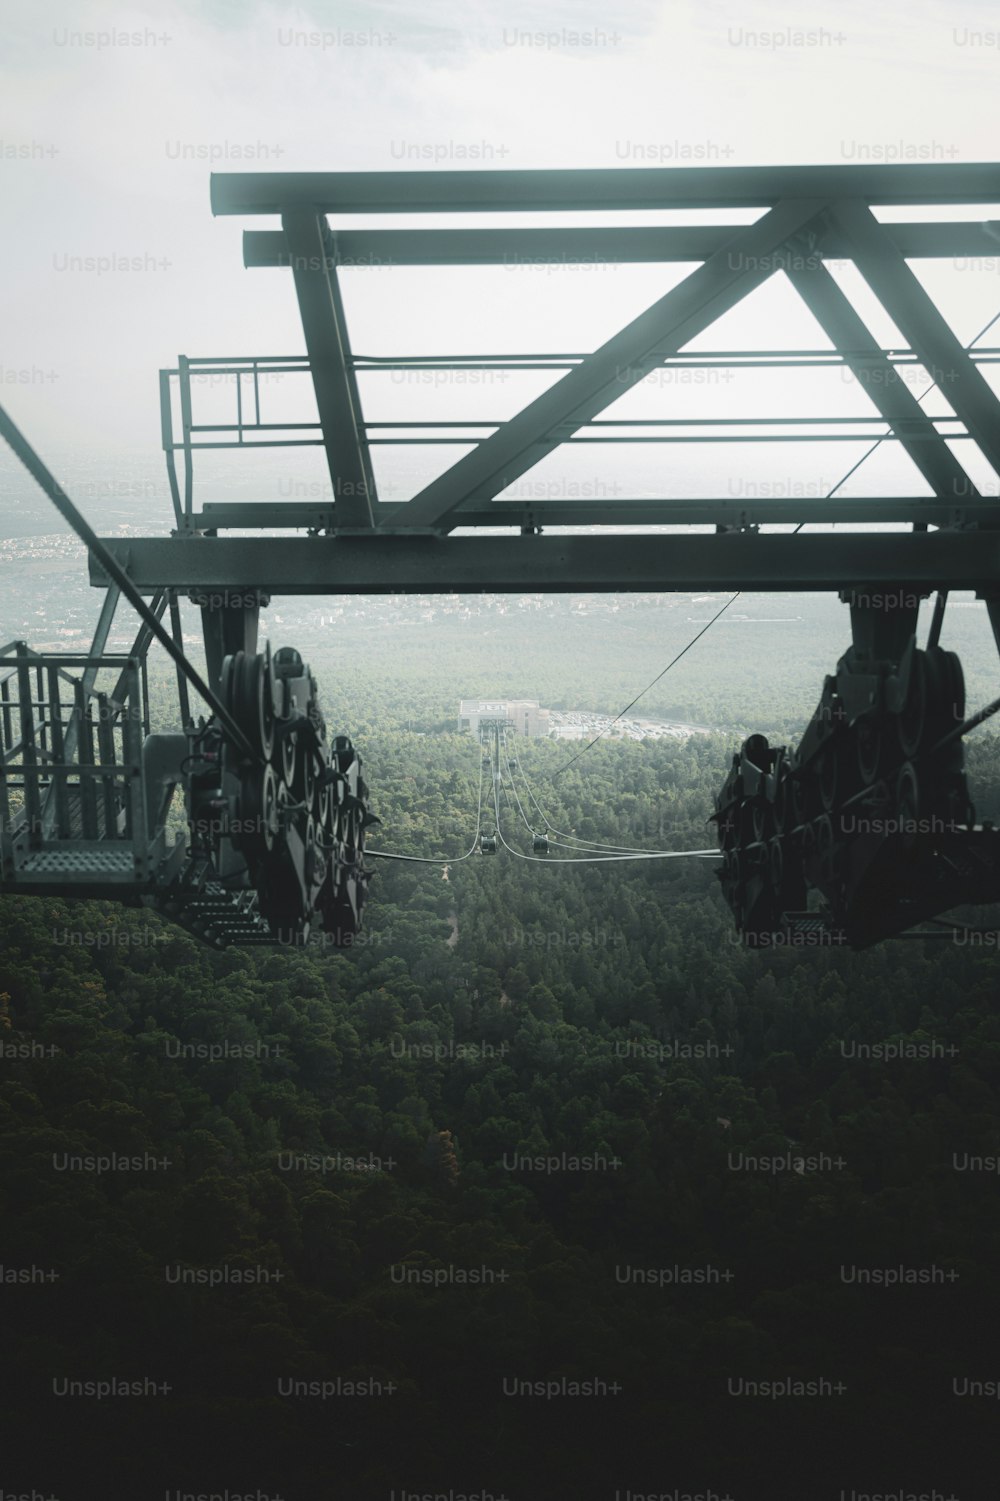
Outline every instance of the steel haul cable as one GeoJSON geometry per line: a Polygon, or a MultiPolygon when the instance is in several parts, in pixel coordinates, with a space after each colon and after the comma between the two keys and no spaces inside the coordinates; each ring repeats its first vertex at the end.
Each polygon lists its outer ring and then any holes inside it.
{"type": "Polygon", "coordinates": [[[376,858],[388,859],[414,863],[426,863],[449,866],[462,862],[476,852],[479,846],[482,816],[483,794],[483,778],[485,758],[481,750],[480,757],[479,784],[476,829],[473,841],[468,851],[459,856],[447,858],[412,856],[384,851],[372,850],[366,847],[364,855],[376,858]]]}
{"type": "Polygon", "coordinates": [[[561,767],[552,773],[550,779],[557,777],[583,757],[628,711],[691,649],[740,595],[742,591],[736,591],[704,626],[662,670],[653,680],[649,683],[580,751],[561,767]]]}
{"type": "Polygon", "coordinates": [[[541,856],[528,855],[512,847],[505,838],[501,826],[499,799],[499,783],[494,781],[494,802],[497,824],[497,834],[505,849],[517,858],[545,865],[549,867],[573,863],[611,863],[623,861],[648,861],[683,858],[718,858],[719,852],[717,848],[700,850],[647,852],[636,854],[568,856],[553,861],[541,856]]]}
{"type": "Polygon", "coordinates": [[[547,830],[561,837],[550,840],[551,842],[582,850],[603,850],[618,853],[633,853],[638,854],[657,853],[642,848],[591,840],[561,831],[552,824],[540,806],[532,790],[526,774],[520,764],[520,758],[516,758],[518,771],[526,794],[541,818],[547,830]]]}
{"type": "MultiPolygon", "coordinates": [[[[526,775],[520,763],[520,757],[515,757],[518,772],[526,794],[543,820],[549,842],[560,847],[585,852],[601,850],[619,854],[634,854],[639,855],[665,853],[627,846],[575,838],[554,827],[541,809],[532,791],[526,775]],[[551,837],[552,834],[563,837],[551,837]]],[[[509,760],[506,754],[506,733],[503,742],[504,762],[524,822],[530,833],[536,833],[525,815],[516,790],[509,760]]]]}

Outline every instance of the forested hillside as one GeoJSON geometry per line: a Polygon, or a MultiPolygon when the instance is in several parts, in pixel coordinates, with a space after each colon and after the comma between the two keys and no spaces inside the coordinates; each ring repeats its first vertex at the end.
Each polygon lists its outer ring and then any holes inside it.
{"type": "MultiPolygon", "coordinates": [[[[64,1498],[256,1491],[289,1501],[441,1494],[526,1498],[688,1493],[789,1498],[899,1488],[987,1497],[968,1481],[995,1436],[995,1402],[956,1394],[953,1382],[994,1381],[1000,1215],[996,1174],[968,1166],[1000,1154],[996,944],[896,942],[858,954],[834,947],[756,952],[738,944],[709,861],[538,866],[502,854],[441,867],[378,863],[363,941],[351,951],[213,951],[140,909],[12,898],[0,902],[0,1251],[4,1340],[3,1487],[64,1498]],[[142,1395],[98,1396],[69,1382],[139,1382],[142,1395]],[[805,1383],[781,1400],[746,1383],[805,1383]]],[[[566,747],[526,746],[523,758],[553,824],[581,836],[672,849],[713,843],[703,823],[732,743],[717,736],[641,745],[603,744],[554,781],[566,747]]],[[[373,729],[363,743],[383,849],[452,857],[472,842],[478,751],[469,737],[373,729]]],[[[995,740],[980,739],[969,754],[981,813],[1000,812],[995,740]]],[[[996,912],[964,914],[992,933],[996,912]]]]}

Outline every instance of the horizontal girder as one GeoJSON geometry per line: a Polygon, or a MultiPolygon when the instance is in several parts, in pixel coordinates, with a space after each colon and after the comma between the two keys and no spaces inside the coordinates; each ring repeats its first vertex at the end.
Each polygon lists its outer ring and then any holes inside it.
{"type": "MultiPolygon", "coordinates": [[[[488,229],[340,230],[331,238],[335,265],[342,267],[449,265],[502,265],[509,268],[538,264],[685,263],[708,259],[738,235],[744,225],[655,226],[488,229]]],[[[906,258],[992,258],[1000,255],[1000,221],[956,223],[901,223],[884,226],[892,245],[906,258]]],[[[246,268],[287,267],[293,263],[285,236],[281,230],[245,230],[242,250],[246,268]]],[[[823,253],[826,259],[850,256],[849,240],[833,231],[825,238],[823,253]]]]}
{"type": "MultiPolygon", "coordinates": [[[[585,526],[718,525],[734,527],[807,522],[848,524],[915,523],[938,526],[969,522],[996,523],[1000,518],[1000,504],[995,497],[983,498],[957,491],[952,499],[932,497],[847,497],[840,495],[810,498],[767,494],[767,484],[760,485],[761,494],[732,498],[546,499],[546,483],[539,481],[537,495],[470,505],[454,511],[449,520],[457,527],[585,526]]],[[[296,529],[330,530],[336,525],[332,500],[325,501],[207,502],[194,517],[196,530],[207,531],[219,528],[296,529]]],[[[389,531],[405,517],[405,502],[383,502],[379,532],[389,531]]],[[[554,483],[550,490],[557,495],[568,487],[554,483]]]]}
{"type": "Polygon", "coordinates": [[[313,212],[362,213],[375,212],[612,210],[769,207],[789,198],[858,199],[877,205],[914,205],[936,203],[1000,204],[1000,165],[993,163],[934,163],[930,164],[679,168],[618,168],[543,170],[215,173],[211,177],[211,207],[215,215],[266,214],[306,208],[313,212]]]}
{"type": "MultiPolygon", "coordinates": [[[[950,531],[913,533],[760,535],[755,533],[590,535],[459,536],[378,534],[299,538],[110,538],[103,541],[141,592],[151,593],[165,587],[208,592],[207,607],[225,608],[228,600],[256,589],[272,594],[304,595],[463,592],[687,592],[691,590],[832,591],[868,581],[923,592],[942,587],[996,594],[1000,585],[1000,532],[950,531]]],[[[108,579],[91,556],[91,583],[106,586],[108,579]]]]}

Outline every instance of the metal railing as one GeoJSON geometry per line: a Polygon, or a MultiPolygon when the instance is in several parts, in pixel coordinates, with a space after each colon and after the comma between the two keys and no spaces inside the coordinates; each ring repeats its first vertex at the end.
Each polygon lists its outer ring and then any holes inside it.
{"type": "Polygon", "coordinates": [[[97,656],[36,653],[17,640],[0,649],[0,848],[6,875],[27,852],[56,851],[63,845],[77,852],[115,842],[132,845],[146,854],[148,835],[142,766],[142,746],[150,727],[148,686],[145,659],[118,654],[97,656]]]}

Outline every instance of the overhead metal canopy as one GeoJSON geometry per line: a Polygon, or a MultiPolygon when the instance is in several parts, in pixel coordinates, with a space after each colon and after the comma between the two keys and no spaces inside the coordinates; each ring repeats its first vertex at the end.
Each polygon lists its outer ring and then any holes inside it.
{"type": "Polygon", "coordinates": [[[177,522],[173,539],[107,543],[144,590],[244,585],[268,593],[735,588],[833,590],[860,581],[998,591],[998,500],[975,485],[963,459],[969,453],[1000,474],[1000,403],[986,375],[1000,348],[963,346],[910,267],[915,258],[993,257],[1000,242],[1000,164],[984,164],[600,170],[214,174],[210,198],[215,214],[276,217],[280,227],[245,232],[244,263],[291,270],[304,330],[306,356],[186,359],[161,374],[163,429],[177,522]],[[688,262],[690,272],[597,349],[556,353],[366,356],[352,350],[339,277],[350,267],[605,262],[688,262]],[[899,443],[933,494],[866,498],[766,493],[688,500],[552,494],[524,479],[562,444],[868,441],[899,443]],[[607,421],[603,412],[657,370],[842,368],[857,380],[877,410],[875,417],[697,417],[607,421]],[[555,371],[556,379],[511,417],[494,421],[375,422],[365,417],[362,379],[399,371],[555,371]],[[330,475],[317,500],[194,505],[193,467],[198,448],[321,446],[330,475]],[[692,340],[781,271],[834,347],[815,350],[689,350],[692,340]],[[462,445],[464,454],[406,501],[378,493],[371,453],[383,444],[462,445]],[[565,215],[560,227],[372,229],[341,225],[347,215],[543,212],[565,215]],[[593,226],[574,223],[572,215],[655,210],[757,211],[751,223],[593,226]],[[269,422],[261,389],[269,376],[294,372],[311,376],[319,420],[269,422]],[[850,258],[907,343],[885,349],[826,263],[850,258]],[[230,423],[200,421],[191,381],[207,372],[236,378],[237,409],[230,423]],[[882,224],[873,208],[977,205],[986,218],[882,224]],[[915,535],[855,530],[829,535],[759,536],[759,526],[834,522],[848,529],[904,522],[915,535]],[[943,399],[924,407],[907,384],[907,367],[927,369],[943,399]],[[636,535],[630,528],[658,526],[714,526],[714,536],[636,535]],[[540,536],[552,527],[614,529],[614,534],[540,536]],[[509,528],[522,535],[474,538],[454,533],[480,527],[509,528]],[[285,537],[227,538],[220,533],[246,528],[285,537]]]}

